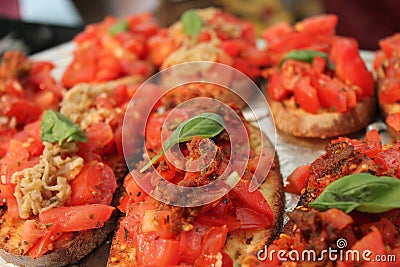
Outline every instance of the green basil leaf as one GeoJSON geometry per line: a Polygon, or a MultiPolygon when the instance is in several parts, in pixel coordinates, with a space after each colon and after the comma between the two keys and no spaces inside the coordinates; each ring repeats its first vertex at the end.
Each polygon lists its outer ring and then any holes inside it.
{"type": "Polygon", "coordinates": [[[316,56],[318,56],[324,59],[325,59],[327,68],[333,71],[335,71],[335,66],[329,59],[327,54],[326,53],[314,50],[292,50],[282,57],[281,62],[280,60],[279,67],[281,67],[283,63],[283,62],[289,59],[293,59],[294,60],[307,62],[311,64],[316,56]]]}
{"type": "Polygon", "coordinates": [[[379,177],[363,173],[359,173],[346,176],[331,183],[326,188],[317,199],[310,203],[309,202],[309,207],[315,208],[319,210],[326,210],[332,208],[336,208],[348,213],[354,210],[367,213],[381,213],[396,208],[400,208],[400,179],[396,178],[383,176],[379,177]]]}
{"type": "Polygon", "coordinates": [[[126,19],[122,19],[115,23],[109,30],[110,34],[113,36],[114,36],[119,33],[126,32],[128,29],[128,21],[126,19]]]}
{"type": "Polygon", "coordinates": [[[224,122],[223,118],[219,115],[214,113],[202,113],[191,118],[185,121],[178,126],[171,134],[169,138],[165,141],[164,145],[164,149],[154,157],[139,171],[143,172],[149,168],[153,164],[168,150],[174,145],[182,142],[186,142],[192,140],[195,136],[199,136],[203,138],[210,138],[214,137],[223,131],[224,127],[224,122]]]}
{"type": "Polygon", "coordinates": [[[69,142],[73,141],[88,142],[85,133],[75,124],[69,119],[63,115],[59,113],[52,110],[47,110],[44,114],[42,119],[41,126],[41,137],[42,141],[46,141],[52,143],[57,142],[61,145],[63,141],[69,142]]]}
{"type": "Polygon", "coordinates": [[[183,30],[185,34],[193,38],[197,38],[198,35],[201,31],[204,25],[204,23],[200,16],[199,16],[195,10],[189,10],[187,11],[186,11],[182,14],[181,19],[183,30]]]}

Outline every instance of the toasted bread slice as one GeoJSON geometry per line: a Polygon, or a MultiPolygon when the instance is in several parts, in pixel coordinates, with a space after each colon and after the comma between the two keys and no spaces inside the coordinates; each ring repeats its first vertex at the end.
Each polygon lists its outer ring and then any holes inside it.
{"type": "Polygon", "coordinates": [[[357,103],[353,109],[345,113],[331,112],[323,112],[316,114],[307,113],[307,112],[299,108],[295,108],[285,102],[270,100],[268,100],[275,120],[275,124],[278,129],[285,133],[300,137],[307,137],[324,139],[330,137],[349,134],[360,130],[366,127],[372,120],[375,113],[375,97],[364,98],[364,99],[357,103]]]}
{"type": "MultiPolygon", "coordinates": [[[[54,249],[37,259],[33,259],[27,255],[22,255],[21,246],[21,237],[23,226],[25,219],[13,218],[9,216],[5,208],[0,209],[0,210],[0,241],[0,257],[6,262],[22,267],[43,267],[48,266],[50,267],[63,266],[76,263],[87,255],[107,239],[108,235],[112,233],[116,228],[119,216],[119,212],[115,210],[108,221],[101,228],[93,229],[77,232],[73,232],[71,236],[62,237],[54,242],[54,249]]],[[[125,163],[121,161],[114,166],[114,171],[118,184],[122,184],[122,177],[124,177],[127,171],[125,163]]],[[[123,186],[119,186],[113,197],[112,205],[116,206],[121,195],[123,186]]]]}
{"type": "Polygon", "coordinates": [[[20,246],[22,229],[25,220],[11,218],[3,209],[1,220],[0,236],[2,240],[0,247],[0,256],[7,262],[21,267],[25,267],[52,266],[50,267],[62,266],[75,263],[84,257],[103,242],[116,226],[118,216],[116,211],[112,216],[101,228],[72,233],[74,234],[67,239],[65,238],[61,238],[55,242],[54,249],[50,252],[37,259],[33,259],[29,256],[21,255],[20,246]]]}
{"type": "MultiPolygon", "coordinates": [[[[273,241],[279,231],[282,224],[284,205],[283,180],[280,172],[279,161],[276,154],[274,160],[274,165],[269,172],[267,177],[261,186],[260,189],[265,198],[268,202],[274,214],[274,220],[273,225],[265,229],[243,230],[239,230],[229,233],[224,250],[232,259],[235,263],[239,264],[244,257],[248,255],[254,255],[267,244],[273,241]]],[[[113,239],[107,266],[109,267],[122,266],[133,266],[137,265],[135,254],[135,249],[123,243],[115,236],[113,239]]],[[[248,125],[251,133],[250,144],[256,153],[260,153],[261,147],[260,130],[252,125],[248,125]]],[[[269,142],[266,136],[262,134],[264,141],[269,142]]]]}

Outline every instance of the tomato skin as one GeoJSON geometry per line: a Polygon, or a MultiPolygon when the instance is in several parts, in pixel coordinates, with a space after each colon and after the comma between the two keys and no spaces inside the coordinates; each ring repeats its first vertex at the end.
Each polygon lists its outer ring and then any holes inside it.
{"type": "Polygon", "coordinates": [[[379,45],[387,58],[391,58],[394,56],[399,56],[400,42],[400,33],[394,33],[396,34],[387,37],[379,41],[379,45]]]}
{"type": "Polygon", "coordinates": [[[244,205],[245,206],[250,208],[257,212],[258,212],[266,216],[271,223],[272,223],[274,219],[272,211],[268,203],[265,199],[262,194],[259,190],[254,191],[250,193],[249,190],[249,183],[248,181],[240,180],[235,187],[231,191],[244,205]]]}
{"type": "Polygon", "coordinates": [[[200,255],[195,261],[194,266],[213,266],[216,262],[216,256],[223,248],[225,244],[228,232],[227,227],[211,227],[207,232],[203,240],[200,255]]]}
{"type": "Polygon", "coordinates": [[[93,124],[87,129],[85,131],[86,136],[88,140],[86,143],[81,143],[80,146],[80,150],[85,151],[87,151],[96,152],[100,154],[104,153],[106,148],[108,144],[112,143],[114,140],[114,136],[113,131],[111,127],[108,123],[100,122],[99,123],[95,123],[93,124]]]}
{"type": "Polygon", "coordinates": [[[132,174],[133,173],[129,173],[124,179],[124,187],[130,199],[135,203],[143,201],[148,196],[146,192],[136,183],[135,179],[133,179],[132,174]]]}
{"type": "Polygon", "coordinates": [[[343,86],[340,82],[333,80],[327,76],[321,74],[317,80],[311,79],[311,83],[317,90],[319,100],[322,106],[327,107],[328,111],[339,112],[345,112],[348,110],[347,103],[346,92],[342,90],[343,86]]]}
{"type": "Polygon", "coordinates": [[[282,83],[282,74],[278,72],[276,72],[270,76],[267,86],[267,92],[268,94],[273,100],[280,101],[284,99],[289,96],[292,92],[284,87],[282,83]]]}
{"type": "Polygon", "coordinates": [[[310,78],[308,77],[303,77],[299,79],[294,88],[294,94],[296,102],[302,109],[310,113],[315,114],[320,110],[320,101],[319,103],[317,91],[312,85],[311,87],[310,78]]]}
{"type": "Polygon", "coordinates": [[[138,246],[136,258],[139,265],[151,265],[163,267],[165,266],[178,265],[179,261],[179,256],[176,250],[179,246],[179,241],[176,240],[159,238],[154,235],[148,235],[138,234],[138,246]]]}
{"type": "Polygon", "coordinates": [[[310,168],[311,168],[310,165],[303,165],[305,166],[300,166],[298,167],[288,176],[287,181],[288,183],[285,188],[286,192],[288,192],[294,194],[301,194],[302,189],[306,187],[306,184],[308,180],[310,168]]]}
{"type": "Polygon", "coordinates": [[[113,171],[107,164],[100,162],[94,161],[84,164],[84,165],[80,173],[70,182],[71,188],[71,195],[67,205],[72,206],[88,204],[99,204],[108,205],[110,204],[117,185],[115,175],[113,171]]]}
{"type": "Polygon", "coordinates": [[[344,82],[347,80],[354,84],[359,86],[363,91],[363,97],[369,97],[374,95],[374,79],[372,73],[368,71],[364,62],[361,57],[359,53],[357,42],[353,39],[340,37],[335,39],[332,45],[332,50],[330,56],[334,63],[336,67],[336,71],[335,72],[336,76],[344,82]]]}
{"type": "Polygon", "coordinates": [[[40,223],[45,224],[50,224],[55,222],[59,223],[63,232],[76,231],[81,231],[89,229],[99,228],[103,226],[105,222],[109,219],[112,213],[115,208],[107,205],[93,204],[88,205],[83,205],[67,207],[59,207],[44,211],[39,214],[39,219],[40,223]]]}
{"type": "Polygon", "coordinates": [[[386,119],[386,123],[391,127],[397,131],[400,131],[400,113],[390,114],[386,119]]]}
{"type": "Polygon", "coordinates": [[[50,247],[53,246],[55,241],[61,237],[62,233],[60,226],[58,223],[52,223],[50,226],[46,227],[43,237],[41,237],[39,241],[34,244],[34,246],[30,248],[29,252],[29,256],[33,259],[36,259],[40,257],[50,250],[50,247]]]}
{"type": "Polygon", "coordinates": [[[382,103],[392,104],[400,100],[400,93],[398,89],[399,87],[400,89],[400,79],[398,78],[392,78],[388,79],[384,79],[381,85],[381,91],[379,95],[379,101],[384,102],[382,103]]]}
{"type": "Polygon", "coordinates": [[[338,19],[337,15],[327,14],[326,15],[322,15],[306,18],[302,20],[302,21],[295,24],[294,28],[299,31],[307,32],[313,34],[334,34],[338,19]]]}
{"type": "Polygon", "coordinates": [[[45,228],[41,227],[40,223],[35,220],[26,220],[23,226],[21,240],[21,246],[24,252],[24,254],[28,252],[30,248],[34,246],[45,234],[45,228]]]}
{"type": "Polygon", "coordinates": [[[42,112],[42,109],[31,101],[26,99],[20,98],[10,98],[12,99],[8,99],[6,105],[4,109],[4,115],[8,117],[15,117],[19,125],[23,125],[30,122],[37,120],[42,112]]]}
{"type": "Polygon", "coordinates": [[[200,224],[194,224],[194,229],[187,231],[183,231],[180,236],[179,253],[181,262],[187,264],[193,264],[196,259],[200,254],[202,246],[202,242],[209,228],[200,224]]]}

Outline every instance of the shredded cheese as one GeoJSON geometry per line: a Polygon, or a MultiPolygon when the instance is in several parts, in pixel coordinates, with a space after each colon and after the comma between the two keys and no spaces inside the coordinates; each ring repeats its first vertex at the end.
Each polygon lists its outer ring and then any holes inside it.
{"type": "Polygon", "coordinates": [[[107,123],[113,120],[115,116],[116,110],[109,109],[102,107],[98,107],[96,102],[97,96],[100,96],[102,94],[106,95],[112,92],[115,87],[111,85],[100,85],[92,86],[88,84],[78,84],[69,90],[65,95],[61,103],[60,113],[67,117],[76,124],[83,130],[87,129],[91,125],[98,122],[103,121],[107,123]]]}
{"type": "Polygon", "coordinates": [[[11,178],[11,182],[16,184],[14,195],[17,200],[19,211],[19,216],[24,219],[28,219],[31,214],[37,215],[41,212],[55,207],[62,206],[69,198],[71,194],[71,187],[68,182],[76,177],[83,167],[83,158],[82,158],[73,153],[78,150],[76,143],[67,143],[62,146],[44,141],[44,150],[42,155],[38,164],[30,168],[26,168],[13,174],[11,178]]]}

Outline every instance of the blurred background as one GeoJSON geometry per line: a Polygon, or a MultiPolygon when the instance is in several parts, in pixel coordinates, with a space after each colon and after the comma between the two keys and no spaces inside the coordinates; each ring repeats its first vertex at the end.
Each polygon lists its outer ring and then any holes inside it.
{"type": "Polygon", "coordinates": [[[142,12],[153,12],[160,25],[167,26],[176,21],[185,10],[192,8],[201,8],[211,6],[215,6],[246,20],[252,21],[256,26],[259,33],[265,28],[278,22],[283,21],[293,23],[306,17],[324,13],[333,13],[339,15],[339,21],[337,29],[337,34],[356,37],[361,49],[368,50],[378,50],[378,40],[384,37],[400,31],[400,0],[366,0],[362,1],[358,0],[145,0],[115,0],[111,1],[101,0],[0,0],[0,53],[11,48],[21,50],[28,54],[32,54],[62,43],[69,41],[88,24],[103,20],[106,15],[113,15],[119,17],[142,12]]]}

